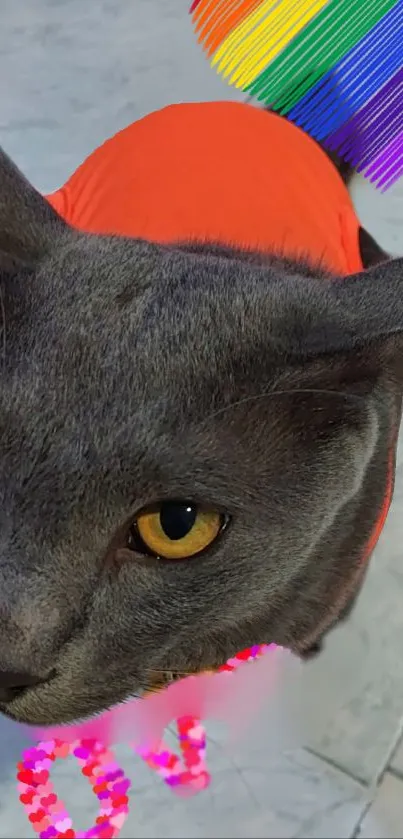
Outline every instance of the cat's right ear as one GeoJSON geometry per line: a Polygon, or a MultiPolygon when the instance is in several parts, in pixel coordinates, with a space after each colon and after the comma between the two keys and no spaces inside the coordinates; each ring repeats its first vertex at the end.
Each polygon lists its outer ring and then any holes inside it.
{"type": "Polygon", "coordinates": [[[68,227],[52,208],[46,200],[27,180],[0,147],[0,275],[12,272],[23,266],[33,267],[52,250],[58,238],[68,232],[68,227]]]}

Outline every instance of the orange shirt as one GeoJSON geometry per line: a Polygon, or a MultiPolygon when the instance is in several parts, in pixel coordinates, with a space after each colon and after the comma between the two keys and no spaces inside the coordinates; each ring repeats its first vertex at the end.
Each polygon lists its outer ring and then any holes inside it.
{"type": "Polygon", "coordinates": [[[276,115],[246,104],[225,101],[173,105],[144,117],[117,134],[92,153],[61,189],[47,197],[56,210],[72,225],[87,232],[118,234],[166,243],[181,240],[203,240],[309,258],[342,275],[362,270],[358,241],[359,223],[347,190],[335,168],[315,142],[297,127],[276,115]]]}

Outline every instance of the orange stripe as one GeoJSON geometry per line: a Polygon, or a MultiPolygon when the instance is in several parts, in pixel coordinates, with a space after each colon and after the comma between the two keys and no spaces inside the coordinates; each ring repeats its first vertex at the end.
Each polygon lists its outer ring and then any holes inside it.
{"type": "Polygon", "coordinates": [[[240,0],[222,0],[213,4],[207,0],[207,5],[205,5],[205,9],[199,16],[196,11],[195,18],[200,17],[196,26],[196,32],[200,31],[199,41],[207,35],[209,34],[219,21],[224,19],[234,6],[239,6],[240,0]]]}
{"type": "Polygon", "coordinates": [[[240,7],[231,15],[227,15],[225,20],[218,33],[213,38],[213,31],[206,40],[205,46],[208,56],[211,56],[215,50],[219,47],[222,42],[231,32],[239,24],[261,4],[261,0],[243,0],[240,7]]]}
{"type": "Polygon", "coordinates": [[[217,3],[214,13],[208,16],[208,8],[211,4],[211,0],[202,0],[195,12],[195,17],[197,16],[200,8],[200,18],[199,23],[196,27],[196,32],[200,29],[198,38],[199,42],[204,41],[204,47],[208,56],[211,56],[228,34],[261,4],[262,0],[242,0],[234,6],[234,0],[229,0],[223,3],[217,3]],[[204,7],[204,14],[201,14],[202,10],[201,7],[204,7]]]}
{"type": "Polygon", "coordinates": [[[214,0],[202,0],[193,14],[193,20],[197,22],[195,27],[197,31],[203,30],[203,34],[208,34],[217,21],[224,18],[224,25],[227,17],[230,16],[237,22],[239,13],[244,17],[248,12],[248,8],[252,3],[252,8],[256,3],[259,4],[263,0],[214,0]],[[242,10],[245,6],[245,11],[242,10]]]}
{"type": "MultiPolygon", "coordinates": [[[[220,14],[222,7],[220,3],[216,3],[214,7],[213,0],[200,0],[192,15],[193,21],[195,25],[195,31],[198,32],[205,21],[210,19],[213,14],[218,12],[220,14]]],[[[231,2],[231,0],[227,0],[227,4],[231,2]]]]}
{"type": "Polygon", "coordinates": [[[209,33],[216,22],[225,17],[227,13],[235,4],[239,4],[240,0],[215,0],[202,0],[199,6],[195,11],[193,15],[193,20],[195,23],[195,31],[200,33],[199,37],[199,41],[209,33]]]}

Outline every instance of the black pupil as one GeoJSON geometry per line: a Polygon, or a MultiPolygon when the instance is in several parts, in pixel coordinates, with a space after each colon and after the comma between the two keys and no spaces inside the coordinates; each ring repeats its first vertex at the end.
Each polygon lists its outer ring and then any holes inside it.
{"type": "Polygon", "coordinates": [[[160,514],[160,520],[161,526],[166,536],[173,541],[181,540],[189,534],[194,526],[197,515],[197,507],[190,504],[184,504],[167,502],[161,505],[160,514]]]}

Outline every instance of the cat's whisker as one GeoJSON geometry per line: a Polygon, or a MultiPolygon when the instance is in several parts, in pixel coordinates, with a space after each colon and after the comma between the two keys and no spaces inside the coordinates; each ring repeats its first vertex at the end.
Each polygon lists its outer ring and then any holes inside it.
{"type": "Polygon", "coordinates": [[[206,417],[206,421],[221,415],[230,410],[239,406],[247,404],[254,401],[262,400],[268,398],[275,398],[279,396],[299,394],[316,394],[328,396],[334,396],[348,400],[353,400],[357,402],[361,402],[365,401],[365,397],[359,394],[347,393],[337,390],[333,390],[314,388],[297,388],[296,389],[276,390],[270,391],[266,393],[249,396],[236,401],[213,412],[206,417]]]}

